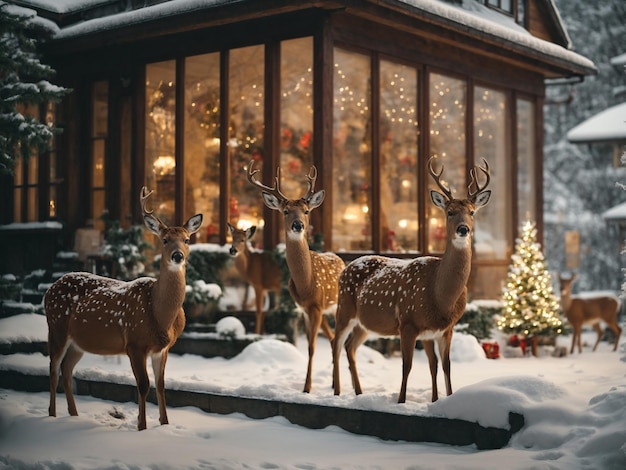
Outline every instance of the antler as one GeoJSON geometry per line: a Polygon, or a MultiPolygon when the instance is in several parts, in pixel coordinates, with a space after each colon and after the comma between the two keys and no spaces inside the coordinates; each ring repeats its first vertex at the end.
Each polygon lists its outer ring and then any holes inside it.
{"type": "Polygon", "coordinates": [[[431,157],[428,162],[428,168],[429,172],[439,187],[447,197],[451,201],[453,198],[451,191],[448,186],[444,185],[444,183],[440,179],[441,175],[442,175],[444,170],[444,166],[442,165],[441,171],[438,173],[435,172],[432,166],[432,163],[435,157],[431,157]]]}
{"type": "Polygon", "coordinates": [[[146,201],[153,192],[152,190],[148,192],[148,189],[144,186],[143,185],[140,196],[140,200],[142,211],[144,215],[149,215],[153,213],[153,210],[148,211],[147,209],[146,211],[146,201]]]}
{"type": "Polygon", "coordinates": [[[303,197],[302,199],[307,200],[314,194],[314,188],[317,177],[317,170],[315,166],[312,166],[309,171],[309,172],[306,177],[307,177],[308,183],[308,189],[306,193],[303,197]]]}
{"type": "Polygon", "coordinates": [[[468,186],[468,200],[475,201],[479,194],[485,190],[489,184],[490,180],[490,171],[488,162],[483,158],[484,168],[478,165],[471,169],[470,172],[471,180],[468,186]],[[479,169],[485,174],[487,179],[485,183],[482,187],[478,182],[477,173],[477,169],[479,169]],[[472,186],[476,187],[475,191],[471,190],[472,186]]]}
{"type": "Polygon", "coordinates": [[[283,201],[288,199],[280,190],[280,167],[277,168],[277,173],[275,179],[275,183],[273,187],[270,187],[265,185],[253,177],[253,176],[261,170],[253,170],[254,164],[254,160],[251,160],[248,168],[247,177],[249,182],[254,185],[258,187],[263,191],[267,193],[271,194],[283,201]]]}

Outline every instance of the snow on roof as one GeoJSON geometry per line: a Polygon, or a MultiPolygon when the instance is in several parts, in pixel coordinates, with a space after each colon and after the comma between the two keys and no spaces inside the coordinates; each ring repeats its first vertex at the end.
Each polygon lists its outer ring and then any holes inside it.
{"type": "Polygon", "coordinates": [[[618,66],[622,65],[622,66],[626,65],[626,53],[624,53],[614,57],[610,60],[611,65],[618,66]]]}
{"type": "MultiPolygon", "coordinates": [[[[440,19],[463,30],[480,34],[485,38],[507,44],[511,50],[525,49],[534,51],[554,59],[566,61],[586,69],[591,73],[596,70],[592,61],[561,46],[535,37],[509,17],[489,8],[475,0],[462,0],[461,5],[453,5],[440,0],[399,0],[387,2],[394,5],[402,4],[407,11],[440,19]]],[[[190,12],[215,8],[232,3],[244,3],[249,0],[170,0],[160,3],[133,10],[87,20],[61,28],[55,37],[59,39],[72,38],[135,25],[190,12]]],[[[19,4],[61,13],[76,11],[101,4],[109,3],[113,0],[17,0],[19,4]]],[[[557,23],[561,21],[554,6],[557,23]]]]}
{"type": "Polygon", "coordinates": [[[626,102],[613,106],[593,116],[574,127],[567,134],[567,140],[572,143],[582,143],[626,140],[626,102]]]}
{"type": "Polygon", "coordinates": [[[602,218],[607,221],[615,221],[613,222],[622,221],[626,221],[626,201],[613,207],[609,209],[602,214],[602,218]]]}

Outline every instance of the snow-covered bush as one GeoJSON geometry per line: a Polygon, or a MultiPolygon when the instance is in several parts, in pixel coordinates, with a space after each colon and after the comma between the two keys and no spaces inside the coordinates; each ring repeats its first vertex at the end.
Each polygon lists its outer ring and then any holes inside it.
{"type": "Polygon", "coordinates": [[[228,316],[219,320],[215,325],[216,331],[220,336],[227,338],[237,338],[245,336],[245,328],[241,321],[237,318],[232,316],[228,316]]]}

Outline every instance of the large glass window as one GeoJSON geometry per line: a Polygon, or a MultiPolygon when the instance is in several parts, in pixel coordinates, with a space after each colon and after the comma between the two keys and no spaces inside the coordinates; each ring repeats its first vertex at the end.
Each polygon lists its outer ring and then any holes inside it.
{"type": "Polygon", "coordinates": [[[533,102],[527,100],[519,99],[517,103],[517,160],[518,170],[517,175],[518,197],[518,227],[522,226],[523,222],[528,219],[536,221],[535,153],[536,146],[535,125],[535,106],[533,102]]]}
{"type": "Polygon", "coordinates": [[[333,142],[333,251],[360,251],[372,249],[372,230],[370,218],[371,181],[371,131],[370,88],[370,57],[368,56],[336,48],[334,52],[334,97],[333,142]]]}
{"type": "Polygon", "coordinates": [[[382,251],[398,252],[418,251],[419,220],[418,215],[418,165],[417,142],[419,131],[417,115],[418,104],[417,99],[417,72],[415,68],[383,60],[380,64],[380,194],[382,241],[382,251]]]}
{"type": "MultiPolygon", "coordinates": [[[[58,186],[61,180],[57,173],[57,158],[58,154],[57,145],[57,139],[53,137],[50,141],[48,154],[49,172],[49,186],[48,217],[53,218],[57,217],[58,193],[58,186]]],[[[56,113],[56,106],[53,102],[47,103],[45,120],[46,124],[51,128],[55,127],[56,113]]]]}
{"type": "Polygon", "coordinates": [[[219,243],[220,205],[220,101],[220,57],[218,53],[188,57],[185,62],[185,121],[184,150],[185,172],[185,210],[184,219],[196,213],[202,213],[204,217],[203,229],[197,235],[197,241],[219,243]]]}
{"type": "MultiPolygon", "coordinates": [[[[466,132],[465,128],[466,112],[466,85],[465,81],[445,75],[432,73],[429,79],[430,156],[436,158],[434,165],[438,173],[444,165],[445,169],[441,179],[444,183],[448,185],[454,197],[463,198],[466,194],[466,132]]],[[[446,223],[445,214],[430,202],[430,196],[427,196],[428,246],[428,252],[444,252],[446,243],[446,223]]],[[[429,176],[429,189],[440,190],[429,176]]]]}
{"type": "Polygon", "coordinates": [[[475,251],[478,259],[505,259],[509,257],[510,253],[511,223],[510,182],[508,162],[510,157],[509,118],[508,120],[506,95],[502,92],[488,88],[476,86],[474,92],[474,152],[476,163],[481,163],[483,158],[490,164],[491,182],[489,187],[492,191],[492,196],[488,204],[477,213],[475,235],[475,251]]]}
{"type": "Polygon", "coordinates": [[[150,201],[164,223],[170,224],[174,223],[175,199],[175,180],[176,166],[175,151],[176,103],[175,60],[150,64],[146,65],[146,132],[145,139],[146,185],[149,190],[155,190],[150,201]]]}
{"type": "Polygon", "coordinates": [[[258,189],[249,184],[246,175],[249,162],[253,159],[259,169],[263,158],[264,112],[264,46],[258,45],[229,51],[229,133],[228,150],[231,182],[229,208],[229,220],[232,225],[245,229],[253,225],[257,226],[259,232],[263,227],[263,205],[258,189]]]}
{"type": "Polygon", "coordinates": [[[104,222],[101,217],[106,207],[105,197],[106,195],[105,178],[106,158],[106,146],[108,134],[108,82],[104,81],[94,82],[92,90],[92,104],[93,108],[92,113],[91,166],[91,205],[90,218],[92,219],[94,227],[100,230],[104,230],[104,222]]]}

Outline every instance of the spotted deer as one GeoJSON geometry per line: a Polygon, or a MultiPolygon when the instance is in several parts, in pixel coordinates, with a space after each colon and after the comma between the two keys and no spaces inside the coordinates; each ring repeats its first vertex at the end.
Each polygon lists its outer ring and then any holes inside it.
{"type": "Polygon", "coordinates": [[[168,424],[164,390],[164,372],[169,349],[176,341],[185,327],[185,315],[182,307],[186,290],[185,273],[191,235],[199,230],[202,222],[202,214],[193,215],[182,227],[168,227],[145,207],[147,198],[152,194],[143,186],[140,199],[145,226],[162,240],[159,279],[145,277],[127,282],[83,272],[67,273],[54,282],[45,294],[44,303],[48,326],[48,347],[50,358],[50,393],[49,416],[56,416],[56,394],[60,370],[70,416],[78,416],[72,389],[73,369],[85,352],[101,355],[128,355],[135,378],[138,392],[138,430],[146,429],[146,400],[150,385],[147,369],[147,357],[150,356],[155,379],[160,423],[168,424]]]}
{"type": "Polygon", "coordinates": [[[234,260],[235,267],[240,276],[253,287],[255,294],[256,315],[255,320],[255,334],[263,334],[264,328],[264,317],[263,304],[265,293],[269,291],[280,292],[283,271],[274,260],[271,253],[266,251],[252,251],[247,243],[253,236],[256,231],[256,226],[252,226],[246,230],[238,229],[228,223],[232,239],[232,243],[229,251],[234,260]]]}
{"type": "Polygon", "coordinates": [[[254,170],[254,160],[249,164],[247,176],[250,183],[260,188],[263,200],[266,206],[283,214],[287,264],[290,274],[288,289],[293,299],[304,311],[307,317],[308,361],[307,373],[303,392],[309,393],[311,389],[312,375],[312,363],[316,345],[318,331],[320,326],[332,343],[334,335],[324,314],[336,310],[338,287],[338,278],[345,266],[343,260],[333,253],[319,253],[309,249],[307,238],[310,212],[321,205],[325,196],[325,190],[314,192],[314,188],[317,177],[317,170],[313,165],[307,175],[308,185],[307,193],[299,199],[289,199],[280,190],[280,169],[278,167],[273,187],[266,186],[255,178],[259,170],[254,170]]]}
{"type": "Polygon", "coordinates": [[[566,277],[560,273],[559,277],[561,292],[561,307],[563,312],[573,329],[573,333],[570,354],[574,352],[575,346],[578,345],[578,352],[582,354],[581,334],[583,325],[587,324],[592,326],[597,334],[597,339],[593,348],[595,352],[604,333],[599,323],[604,322],[612,330],[616,337],[613,351],[616,351],[622,331],[618,323],[618,314],[620,306],[620,301],[616,296],[610,293],[590,293],[585,295],[571,296],[572,285],[577,278],[576,274],[566,277]]]}
{"type": "Polygon", "coordinates": [[[379,256],[366,256],[356,259],[346,267],[339,279],[339,293],[335,335],[332,347],[334,394],[340,395],[340,362],[341,349],[345,345],[354,390],[357,395],[362,393],[356,365],[355,351],[365,341],[369,330],[385,336],[399,335],[402,355],[402,381],[398,402],[405,403],[408,377],[411,369],[416,340],[422,340],[429,363],[432,385],[432,401],[438,400],[437,377],[438,360],[433,345],[437,343],[444,371],[447,395],[452,393],[450,374],[450,347],[454,326],[463,314],[466,306],[466,285],[470,274],[472,251],[472,235],[475,212],[489,201],[491,191],[486,189],[490,180],[489,166],[475,167],[470,171],[471,180],[465,199],[455,199],[448,186],[441,181],[443,166],[439,174],[434,171],[431,158],[428,163],[429,172],[443,193],[434,190],[430,191],[432,202],[446,213],[446,247],[442,257],[425,256],[409,260],[396,259],[379,256]],[[486,175],[486,182],[481,187],[477,178],[477,168],[486,175]]]}

